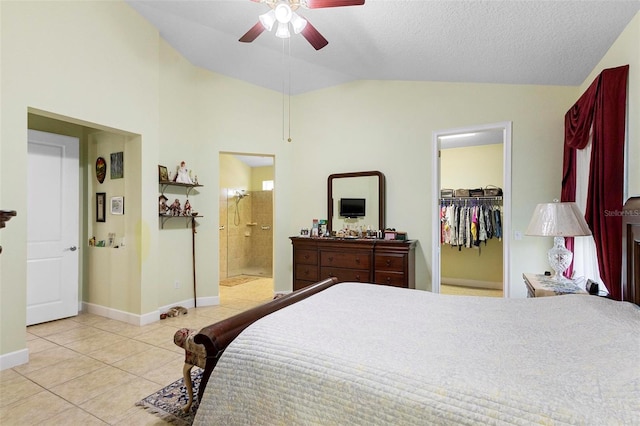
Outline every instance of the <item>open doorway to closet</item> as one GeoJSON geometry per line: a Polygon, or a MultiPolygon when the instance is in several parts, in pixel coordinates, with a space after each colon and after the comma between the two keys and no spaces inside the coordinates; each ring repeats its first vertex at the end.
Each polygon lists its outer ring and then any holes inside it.
{"type": "Polygon", "coordinates": [[[508,297],[508,287],[505,283],[509,273],[510,194],[511,168],[511,122],[501,123],[438,131],[433,134],[433,166],[434,198],[432,291],[450,294],[508,297]]]}
{"type": "Polygon", "coordinates": [[[220,172],[219,205],[219,248],[220,286],[234,287],[260,279],[268,279],[272,290],[273,262],[273,228],[274,180],[274,156],[234,153],[219,153],[220,172]]]}

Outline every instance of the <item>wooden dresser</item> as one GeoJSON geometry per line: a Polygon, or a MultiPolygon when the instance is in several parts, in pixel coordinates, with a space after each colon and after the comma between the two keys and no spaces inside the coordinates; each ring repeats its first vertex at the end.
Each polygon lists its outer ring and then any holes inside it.
{"type": "Polygon", "coordinates": [[[415,288],[415,249],[416,241],[393,241],[370,239],[346,239],[291,237],[293,248],[293,287],[294,291],[312,284],[325,278],[335,276],[341,282],[349,281],[373,283],[408,288],[415,288]]]}

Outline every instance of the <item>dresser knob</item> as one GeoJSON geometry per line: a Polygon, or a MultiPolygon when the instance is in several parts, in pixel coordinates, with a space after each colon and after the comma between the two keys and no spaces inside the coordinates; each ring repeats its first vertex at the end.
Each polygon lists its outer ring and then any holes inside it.
{"type": "Polygon", "coordinates": [[[361,279],[359,275],[356,276],[356,281],[361,282],[361,279]]]}
{"type": "Polygon", "coordinates": [[[358,258],[356,258],[355,261],[356,264],[360,264],[360,259],[358,258]]]}
{"type": "Polygon", "coordinates": [[[331,263],[333,261],[333,257],[331,256],[329,256],[328,259],[331,263]]]}
{"type": "Polygon", "coordinates": [[[387,283],[390,283],[391,281],[390,277],[387,277],[386,280],[387,283]]]}
{"type": "Polygon", "coordinates": [[[304,255],[304,259],[307,260],[308,260],[310,256],[308,255],[304,255]]]}
{"type": "Polygon", "coordinates": [[[391,265],[391,261],[392,260],[388,259],[386,261],[387,266],[390,266],[391,265]]]}

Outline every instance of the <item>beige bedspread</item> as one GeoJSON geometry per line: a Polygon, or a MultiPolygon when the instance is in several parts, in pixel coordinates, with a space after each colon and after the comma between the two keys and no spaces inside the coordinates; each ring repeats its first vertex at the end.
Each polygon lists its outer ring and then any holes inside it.
{"type": "Polygon", "coordinates": [[[251,325],[228,347],[211,376],[195,420],[196,425],[312,425],[539,424],[627,425],[640,424],[640,311],[633,305],[584,294],[530,299],[501,299],[442,295],[376,285],[343,283],[270,315],[251,325]]]}

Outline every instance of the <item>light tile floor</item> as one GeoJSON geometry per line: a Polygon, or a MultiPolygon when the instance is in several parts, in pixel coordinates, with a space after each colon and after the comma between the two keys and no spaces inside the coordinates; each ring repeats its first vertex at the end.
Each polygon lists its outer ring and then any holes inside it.
{"type": "Polygon", "coordinates": [[[162,425],[167,423],[140,407],[133,404],[181,377],[185,352],[173,343],[173,334],[181,327],[199,328],[211,324],[273,298],[273,280],[266,277],[233,287],[220,287],[221,305],[190,309],[186,316],[170,318],[142,327],[135,326],[92,314],[82,313],[75,317],[27,327],[27,344],[30,356],[29,363],[0,372],[0,422],[2,426],[31,425],[162,425]]]}

